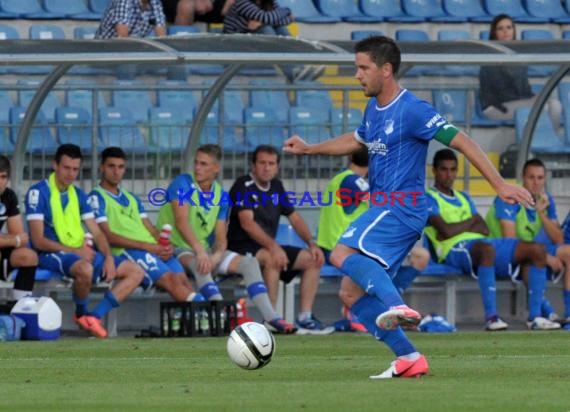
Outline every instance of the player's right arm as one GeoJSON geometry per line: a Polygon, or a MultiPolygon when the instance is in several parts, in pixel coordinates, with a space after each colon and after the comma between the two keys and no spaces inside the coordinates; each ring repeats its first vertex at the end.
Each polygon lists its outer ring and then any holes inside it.
{"type": "Polygon", "coordinates": [[[315,144],[309,144],[303,140],[300,136],[294,135],[284,142],[283,150],[284,152],[298,155],[313,155],[317,154],[330,155],[348,155],[361,149],[361,144],[355,137],[354,132],[346,133],[338,137],[315,144]]]}

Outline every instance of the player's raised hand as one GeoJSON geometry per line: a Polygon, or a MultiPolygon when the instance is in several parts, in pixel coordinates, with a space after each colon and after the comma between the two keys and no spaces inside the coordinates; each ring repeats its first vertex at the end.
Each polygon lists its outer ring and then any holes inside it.
{"type": "Polygon", "coordinates": [[[285,153],[296,154],[296,155],[305,154],[307,149],[308,145],[301,137],[297,135],[293,135],[283,143],[283,150],[285,153]]]}
{"type": "Polygon", "coordinates": [[[497,193],[500,198],[507,203],[512,204],[519,203],[525,207],[534,207],[534,201],[532,196],[525,188],[507,183],[505,182],[501,187],[497,189],[497,193]]]}

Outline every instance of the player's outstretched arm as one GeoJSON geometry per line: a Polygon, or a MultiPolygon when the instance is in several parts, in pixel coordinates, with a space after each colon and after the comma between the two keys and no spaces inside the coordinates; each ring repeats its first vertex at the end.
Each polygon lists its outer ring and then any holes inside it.
{"type": "Polygon", "coordinates": [[[360,150],[361,144],[355,138],[353,133],[347,133],[338,137],[315,144],[309,144],[303,140],[300,136],[294,135],[284,142],[283,151],[287,153],[299,155],[311,155],[315,154],[332,155],[346,155],[354,152],[360,150]]]}
{"type": "Polygon", "coordinates": [[[461,131],[451,140],[450,146],[464,154],[469,161],[476,167],[489,182],[501,199],[510,204],[519,203],[526,205],[533,205],[534,202],[529,192],[522,187],[506,183],[489,159],[478,144],[461,131]]]}

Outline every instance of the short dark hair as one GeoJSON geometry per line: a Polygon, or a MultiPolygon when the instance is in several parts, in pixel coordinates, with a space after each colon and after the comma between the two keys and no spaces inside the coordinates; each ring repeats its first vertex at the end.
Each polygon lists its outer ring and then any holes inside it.
{"type": "Polygon", "coordinates": [[[0,172],[6,172],[10,177],[11,171],[11,164],[9,158],[4,155],[0,155],[0,172]]]}
{"type": "Polygon", "coordinates": [[[197,148],[197,152],[201,152],[206,154],[210,156],[216,160],[218,162],[220,162],[222,158],[222,151],[220,146],[215,144],[205,144],[197,148]]]}
{"type": "Polygon", "coordinates": [[[546,168],[544,164],[540,159],[536,158],[532,158],[532,159],[527,160],[524,164],[522,171],[522,175],[524,176],[528,167],[542,167],[546,172],[546,168]]]}
{"type": "Polygon", "coordinates": [[[257,160],[257,157],[259,153],[266,153],[277,156],[277,162],[279,165],[280,159],[280,154],[277,149],[273,146],[269,145],[260,145],[255,148],[255,149],[252,155],[252,164],[255,164],[257,160]]]}
{"type": "Polygon", "coordinates": [[[366,146],[362,146],[358,151],[354,152],[350,155],[350,162],[360,167],[367,167],[369,162],[368,149],[366,146]]]}
{"type": "Polygon", "coordinates": [[[354,47],[354,53],[364,53],[368,54],[373,62],[379,67],[386,63],[391,63],[393,74],[396,75],[399,69],[401,61],[401,53],[399,48],[393,39],[385,36],[373,36],[360,40],[354,47]]]}
{"type": "Polygon", "coordinates": [[[497,40],[497,26],[500,21],[506,19],[510,20],[513,26],[513,35],[515,40],[516,38],[516,28],[515,23],[513,19],[510,15],[502,13],[494,17],[491,23],[490,28],[489,36],[489,40],[497,40]]]}
{"type": "Polygon", "coordinates": [[[63,144],[58,147],[54,157],[54,161],[58,164],[60,163],[61,159],[64,155],[69,157],[72,159],[78,159],[82,160],[83,158],[80,147],[74,144],[69,143],[63,144]]]}
{"type": "Polygon", "coordinates": [[[451,160],[455,161],[457,164],[458,160],[458,159],[455,153],[455,152],[450,149],[441,149],[434,154],[432,166],[436,169],[442,161],[451,160]]]}
{"type": "Polygon", "coordinates": [[[107,158],[118,158],[127,160],[126,159],[126,154],[122,148],[118,147],[106,147],[101,153],[101,155],[100,164],[104,164],[107,158]]]}

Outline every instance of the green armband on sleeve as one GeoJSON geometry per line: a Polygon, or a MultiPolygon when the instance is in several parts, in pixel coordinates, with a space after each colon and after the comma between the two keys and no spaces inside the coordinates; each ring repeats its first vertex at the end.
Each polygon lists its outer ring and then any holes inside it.
{"type": "Polygon", "coordinates": [[[446,123],[443,127],[439,129],[435,136],[435,140],[436,140],[445,145],[449,146],[454,137],[459,133],[459,129],[450,123],[446,123]]]}

